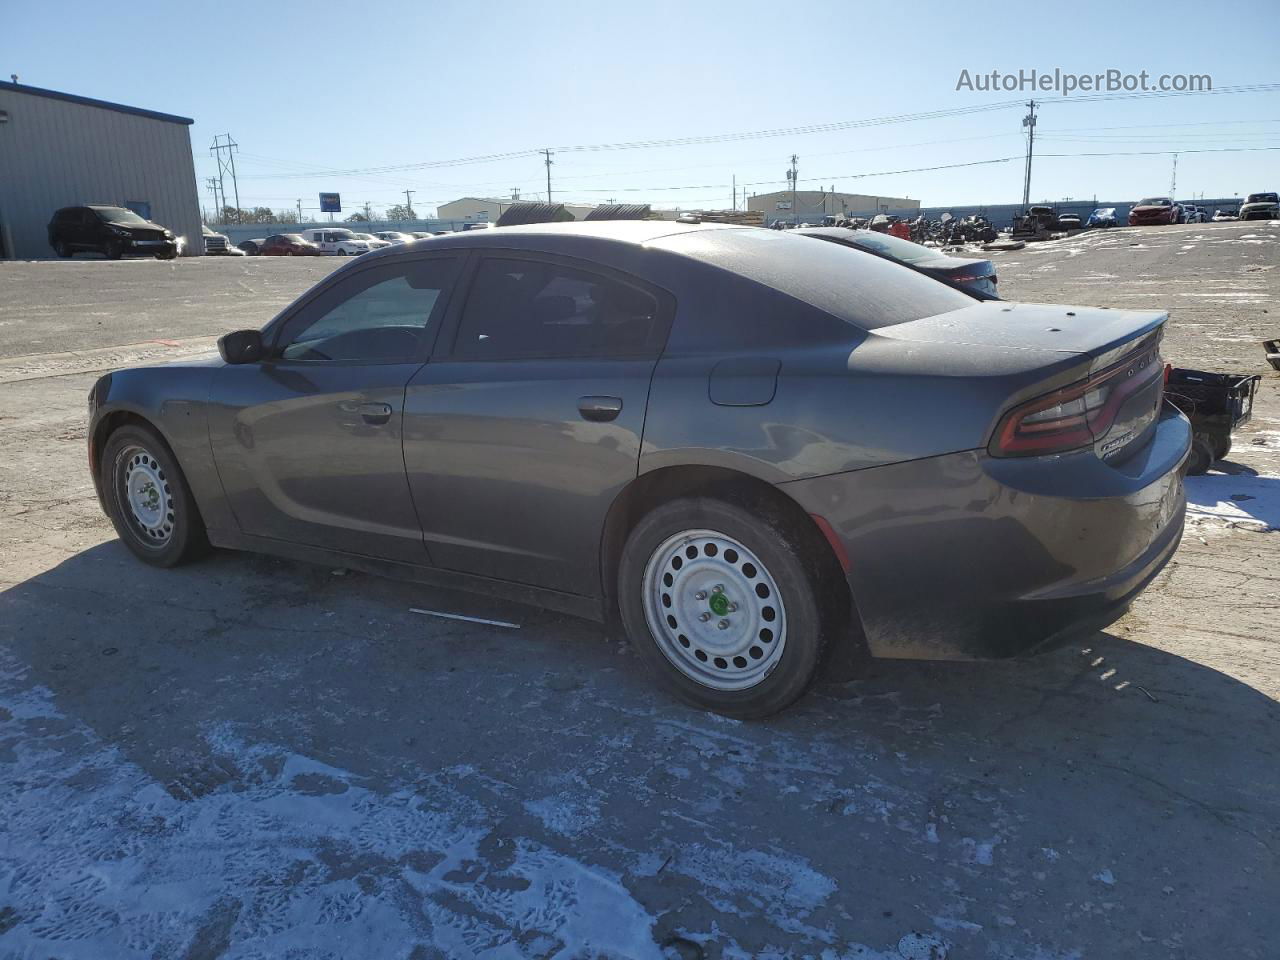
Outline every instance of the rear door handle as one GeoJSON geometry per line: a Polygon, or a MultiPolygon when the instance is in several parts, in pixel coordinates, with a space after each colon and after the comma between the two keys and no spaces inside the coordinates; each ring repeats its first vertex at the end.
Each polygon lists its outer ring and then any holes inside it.
{"type": "Polygon", "coordinates": [[[623,407],[622,398],[607,396],[584,396],[579,399],[578,410],[583,419],[594,422],[608,422],[616,419],[623,407]]]}
{"type": "Polygon", "coordinates": [[[379,425],[387,423],[390,419],[393,411],[391,405],[384,403],[364,403],[359,406],[358,410],[363,420],[368,424],[379,425]]]}

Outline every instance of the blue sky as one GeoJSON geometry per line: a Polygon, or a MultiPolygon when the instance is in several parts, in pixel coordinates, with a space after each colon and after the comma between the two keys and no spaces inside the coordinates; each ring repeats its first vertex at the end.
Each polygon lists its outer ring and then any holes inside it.
{"type": "MultiPolygon", "coordinates": [[[[460,195],[543,195],[546,175],[540,156],[375,174],[329,173],[557,147],[749,132],[1025,100],[1033,94],[956,91],[959,72],[1046,70],[1210,74],[1215,88],[1280,81],[1280,58],[1249,40],[1275,34],[1280,12],[1273,0],[1219,0],[1210,7],[1197,2],[1018,4],[800,2],[413,2],[135,3],[11,3],[0,28],[0,75],[18,74],[25,83],[194,117],[192,140],[200,182],[215,169],[207,150],[215,134],[229,132],[238,140],[241,205],[316,208],[318,190],[340,191],[345,206],[387,207],[411,188],[419,214],[460,195]]],[[[660,206],[729,206],[733,177],[756,193],[782,188],[789,156],[798,153],[801,187],[919,198],[924,204],[1020,202],[1024,152],[1020,106],[956,117],[689,146],[557,152],[552,172],[556,200],[650,202],[660,206]],[[890,171],[1004,159],[1008,162],[899,174],[890,171]]],[[[1032,198],[1130,199],[1169,190],[1171,156],[1050,157],[1046,155],[1179,150],[1178,197],[1232,195],[1280,187],[1280,151],[1190,153],[1227,147],[1280,147],[1280,92],[1047,104],[1040,110],[1032,198]]]]}

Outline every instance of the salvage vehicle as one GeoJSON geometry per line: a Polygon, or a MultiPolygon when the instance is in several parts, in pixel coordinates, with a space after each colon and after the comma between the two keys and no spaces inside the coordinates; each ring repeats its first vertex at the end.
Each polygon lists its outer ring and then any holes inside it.
{"type": "Polygon", "coordinates": [[[352,235],[358,240],[365,242],[368,246],[369,250],[376,250],[383,249],[391,245],[391,242],[380,238],[376,235],[365,232],[356,232],[352,235]]]}
{"type": "Polygon", "coordinates": [[[245,254],[251,256],[260,255],[262,247],[266,243],[266,238],[253,238],[241,242],[236,246],[245,254]]]}
{"type": "Polygon", "coordinates": [[[1148,225],[1170,225],[1180,222],[1181,216],[1181,209],[1170,198],[1164,197],[1143,198],[1129,210],[1128,221],[1129,226],[1148,225]]]}
{"type": "Polygon", "coordinates": [[[1191,443],[1188,420],[1162,401],[1162,312],[981,302],[904,266],[834,243],[744,226],[608,220],[513,227],[390,247],[333,272],[264,326],[223,335],[217,357],[112,372],[89,390],[88,459],[101,503],[123,542],[143,562],[169,568],[213,546],[263,552],[525,601],[621,626],[662,687],[700,707],[737,717],[762,717],[787,707],[807,690],[830,648],[889,657],[963,659],[1024,655],[1113,622],[1175,553],[1186,506],[1180,469],[1191,443]]]}
{"type": "Polygon", "coordinates": [[[259,246],[258,254],[265,256],[319,256],[323,253],[316,245],[306,240],[299,234],[278,234],[267,237],[259,246]]]}
{"type": "Polygon", "coordinates": [[[177,258],[179,250],[179,240],[170,229],[152,222],[124,207],[104,205],[88,205],[58,209],[47,226],[48,242],[59,257],[67,258],[78,252],[98,252],[110,259],[117,260],[126,255],[142,255],[165,260],[177,258]]]}
{"type": "Polygon", "coordinates": [[[1268,219],[1275,219],[1280,217],[1280,197],[1274,192],[1251,193],[1240,207],[1239,220],[1268,219]]]}
{"type": "Polygon", "coordinates": [[[1057,221],[1057,228],[1060,230],[1078,230],[1082,228],[1082,221],[1080,215],[1073,213],[1066,213],[1058,216],[1057,221]]]}
{"type": "Polygon", "coordinates": [[[369,243],[360,239],[349,229],[329,227],[325,228],[310,228],[302,235],[326,254],[348,256],[356,256],[368,253],[370,249],[369,243]]]}
{"type": "Polygon", "coordinates": [[[1086,222],[1086,228],[1108,228],[1115,227],[1119,225],[1115,207],[1096,208],[1086,222]]]}
{"type": "Polygon", "coordinates": [[[1262,376],[1219,373],[1177,368],[1168,365],[1165,372],[1165,395],[1169,402],[1180,410],[1190,421],[1193,433],[1191,451],[1185,466],[1185,472],[1190,475],[1203,475],[1217,461],[1225,459],[1232,447],[1232,431],[1250,421],[1256,390],[1262,376]]]}
{"type": "Polygon", "coordinates": [[[1058,218],[1051,206],[1043,205],[1030,206],[1026,213],[1014,219],[1011,237],[1015,239],[1034,240],[1043,240],[1048,238],[1051,231],[1057,229],[1058,218]]]}
{"type": "Polygon", "coordinates": [[[1216,210],[1212,218],[1213,222],[1234,222],[1240,219],[1237,213],[1227,210],[1216,210]]]}
{"type": "Polygon", "coordinates": [[[418,238],[417,234],[398,231],[382,231],[373,235],[377,238],[388,243],[399,243],[408,242],[418,238]]]}
{"type": "Polygon", "coordinates": [[[935,249],[893,236],[867,230],[855,230],[821,227],[796,230],[797,234],[841,244],[902,264],[981,299],[998,299],[997,286],[998,280],[994,263],[988,259],[965,258],[946,255],[935,249]]]}

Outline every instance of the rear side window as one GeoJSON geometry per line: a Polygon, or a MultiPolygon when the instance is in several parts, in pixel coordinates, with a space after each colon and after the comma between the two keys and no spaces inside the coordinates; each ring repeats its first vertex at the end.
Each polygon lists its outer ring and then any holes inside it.
{"type": "Polygon", "coordinates": [[[654,297],[638,287],[613,278],[549,262],[486,257],[477,270],[459,326],[454,352],[459,359],[496,360],[527,358],[622,357],[649,353],[660,307],[654,297]]]}
{"type": "Polygon", "coordinates": [[[694,231],[661,239],[652,244],[722,268],[765,285],[867,331],[973,306],[972,297],[914,270],[872,254],[830,242],[823,243],[806,236],[789,236],[784,232],[750,228],[694,231]]]}

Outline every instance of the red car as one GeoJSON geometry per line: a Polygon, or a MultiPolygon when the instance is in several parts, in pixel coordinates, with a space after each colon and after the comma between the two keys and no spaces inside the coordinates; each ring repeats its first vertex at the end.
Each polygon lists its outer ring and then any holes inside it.
{"type": "Polygon", "coordinates": [[[1129,226],[1146,225],[1166,225],[1180,222],[1180,208],[1174,204],[1171,198],[1163,197],[1142,199],[1129,210],[1128,221],[1129,226]]]}
{"type": "Polygon", "coordinates": [[[259,255],[268,256],[318,256],[323,254],[320,248],[297,234],[281,234],[267,237],[259,247],[259,255]]]}

